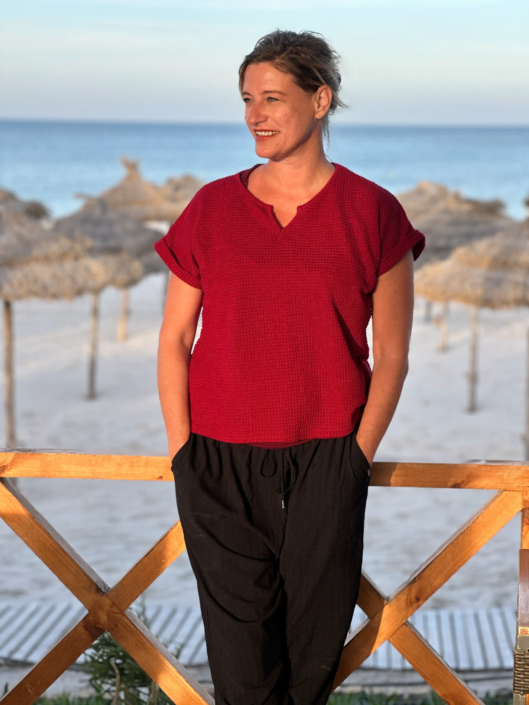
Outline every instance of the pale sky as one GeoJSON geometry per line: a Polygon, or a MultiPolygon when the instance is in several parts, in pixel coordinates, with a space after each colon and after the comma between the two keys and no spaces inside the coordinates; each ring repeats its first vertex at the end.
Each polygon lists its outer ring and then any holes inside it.
{"type": "Polygon", "coordinates": [[[505,124],[529,124],[529,2],[525,0],[246,0],[20,0],[0,5],[0,118],[152,121],[169,122],[242,122],[243,104],[237,89],[237,66],[261,36],[276,28],[320,31],[342,57],[342,98],[350,108],[337,111],[333,121],[354,124],[505,124]]]}

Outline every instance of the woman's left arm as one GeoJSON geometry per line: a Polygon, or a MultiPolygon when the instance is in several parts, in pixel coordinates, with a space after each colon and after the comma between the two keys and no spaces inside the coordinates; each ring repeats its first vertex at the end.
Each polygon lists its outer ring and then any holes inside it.
{"type": "Polygon", "coordinates": [[[373,368],[368,397],[357,433],[357,441],[368,460],[372,464],[375,453],[391,421],[397,406],[408,370],[408,356],[412,325],[414,300],[413,277],[413,253],[409,249],[406,254],[390,269],[379,277],[373,295],[373,318],[372,322],[373,338],[373,368]]]}

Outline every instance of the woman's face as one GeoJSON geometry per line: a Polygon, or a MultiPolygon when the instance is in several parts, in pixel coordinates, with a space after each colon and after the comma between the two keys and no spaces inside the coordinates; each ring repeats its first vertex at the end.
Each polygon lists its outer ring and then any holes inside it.
{"type": "Polygon", "coordinates": [[[256,141],[256,153],[259,157],[275,160],[284,159],[303,147],[311,138],[321,140],[321,136],[318,129],[319,121],[327,112],[332,94],[329,86],[322,86],[313,94],[308,93],[294,83],[292,76],[277,69],[269,62],[248,65],[245,72],[242,90],[242,98],[246,105],[245,112],[245,120],[256,141]]]}

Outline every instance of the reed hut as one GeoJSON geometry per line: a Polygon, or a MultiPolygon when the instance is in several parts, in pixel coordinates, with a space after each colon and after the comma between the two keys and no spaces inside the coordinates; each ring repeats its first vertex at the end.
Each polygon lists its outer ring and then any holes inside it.
{"type": "Polygon", "coordinates": [[[143,268],[140,262],[127,254],[91,254],[92,240],[79,234],[70,238],[45,229],[19,211],[1,210],[0,215],[0,297],[3,301],[5,361],[4,376],[5,381],[6,447],[14,447],[16,443],[14,402],[13,301],[36,297],[50,300],[59,299],[70,299],[81,295],[92,294],[92,318],[90,348],[88,396],[92,399],[95,395],[95,381],[97,342],[98,295],[105,286],[127,287],[138,281],[143,275],[143,268]]]}
{"type": "MultiPolygon", "coordinates": [[[[89,207],[83,208],[68,216],[57,219],[53,226],[52,231],[57,234],[65,235],[72,239],[81,238],[88,238],[92,243],[91,253],[96,254],[115,254],[124,253],[141,262],[144,276],[155,270],[152,264],[155,254],[153,246],[159,235],[152,229],[146,227],[135,217],[126,211],[116,210],[105,201],[100,199],[92,199],[89,207]]],[[[118,340],[124,340],[126,336],[129,307],[129,287],[121,287],[123,291],[118,327],[118,340]]]]}
{"type": "MultiPolygon", "coordinates": [[[[415,290],[417,294],[431,300],[443,302],[454,301],[471,306],[470,367],[468,375],[469,383],[469,394],[468,411],[474,411],[476,407],[478,328],[479,308],[500,309],[521,306],[529,306],[529,218],[498,234],[456,249],[450,257],[444,261],[431,263],[420,269],[415,276],[415,290]]],[[[529,457],[529,395],[527,400],[526,457],[529,457]]]]}

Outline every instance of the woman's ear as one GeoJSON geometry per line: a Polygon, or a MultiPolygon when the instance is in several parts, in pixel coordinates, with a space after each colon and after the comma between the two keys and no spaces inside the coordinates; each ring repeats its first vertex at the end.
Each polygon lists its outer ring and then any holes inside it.
{"type": "Polygon", "coordinates": [[[332,101],[332,92],[331,88],[327,85],[321,85],[317,90],[314,97],[315,99],[315,117],[319,119],[323,118],[328,111],[331,105],[332,101]]]}

